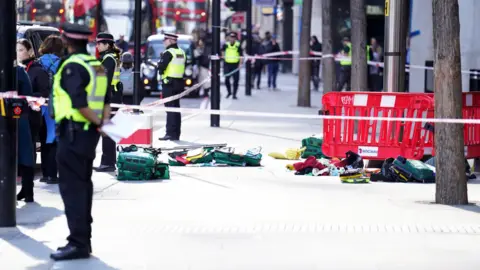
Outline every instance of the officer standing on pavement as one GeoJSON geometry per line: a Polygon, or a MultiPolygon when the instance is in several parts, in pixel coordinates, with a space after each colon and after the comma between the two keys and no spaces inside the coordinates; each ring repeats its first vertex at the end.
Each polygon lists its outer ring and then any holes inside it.
{"type": "MultiPolygon", "coordinates": [[[[117,87],[120,80],[120,66],[119,68],[120,60],[120,49],[116,47],[114,39],[112,35],[108,33],[99,33],[96,38],[97,48],[100,53],[101,61],[106,70],[108,80],[109,90],[112,94],[111,101],[113,103],[122,104],[122,96],[121,87],[117,87]]],[[[116,145],[114,141],[108,137],[104,137],[102,140],[102,155],[100,167],[94,168],[98,172],[115,172],[116,156],[116,145]]],[[[111,111],[116,111],[116,108],[111,111]]]]}
{"type": "MultiPolygon", "coordinates": [[[[167,51],[162,53],[161,59],[158,64],[158,71],[161,76],[162,84],[163,97],[167,98],[183,92],[184,88],[184,77],[186,57],[185,52],[177,46],[177,42],[178,36],[173,34],[165,33],[163,42],[167,51]]],[[[166,131],[166,135],[158,140],[179,140],[181,132],[181,114],[178,112],[167,112],[166,131]]],[[[175,100],[165,103],[165,107],[180,108],[180,99],[175,99],[175,100]]]]}
{"type": "Polygon", "coordinates": [[[54,77],[53,90],[53,115],[58,128],[58,140],[57,159],[59,174],[59,187],[64,206],[70,234],[67,238],[68,242],[66,246],[59,248],[49,256],[55,261],[88,258],[92,252],[91,243],[91,224],[93,220],[91,215],[93,191],[92,176],[92,168],[98,142],[100,137],[99,128],[109,120],[110,110],[110,104],[106,72],[100,61],[88,54],[86,47],[91,33],[87,26],[65,23],[63,27],[63,38],[68,48],[69,55],[60,63],[58,71],[54,77]]]}
{"type": "Polygon", "coordinates": [[[243,54],[240,42],[237,39],[237,34],[233,32],[229,34],[230,42],[228,42],[223,46],[222,50],[224,54],[224,75],[226,75],[225,80],[225,84],[227,88],[228,94],[226,98],[229,98],[232,94],[230,80],[231,77],[233,77],[233,99],[237,99],[237,93],[239,85],[240,73],[241,58],[240,58],[243,54]]]}

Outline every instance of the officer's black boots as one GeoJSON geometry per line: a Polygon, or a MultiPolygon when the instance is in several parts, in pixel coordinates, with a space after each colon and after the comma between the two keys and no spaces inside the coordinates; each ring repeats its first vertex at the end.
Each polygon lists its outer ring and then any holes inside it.
{"type": "Polygon", "coordinates": [[[33,191],[33,186],[30,188],[22,187],[21,191],[17,194],[17,201],[19,201],[23,200],[28,203],[34,202],[33,191]]]}
{"type": "Polygon", "coordinates": [[[115,166],[101,165],[98,167],[94,168],[95,171],[100,172],[115,172],[116,169],[115,166]]]}
{"type": "Polygon", "coordinates": [[[83,259],[91,257],[90,256],[90,249],[88,248],[81,248],[68,244],[67,246],[60,248],[55,252],[50,255],[50,258],[56,261],[67,260],[83,259]]]}
{"type": "Polygon", "coordinates": [[[166,135],[163,137],[159,138],[159,140],[164,141],[178,141],[179,139],[179,137],[169,136],[171,135],[166,135]]]}

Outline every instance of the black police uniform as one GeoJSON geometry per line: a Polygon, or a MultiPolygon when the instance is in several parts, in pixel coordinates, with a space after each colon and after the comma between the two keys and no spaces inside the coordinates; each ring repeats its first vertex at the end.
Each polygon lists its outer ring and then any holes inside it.
{"type": "MultiPolygon", "coordinates": [[[[239,85],[240,75],[240,70],[237,70],[237,71],[230,75],[225,77],[225,85],[227,89],[228,94],[227,97],[228,99],[232,94],[231,87],[230,78],[233,77],[233,98],[236,99],[239,85]]],[[[239,63],[228,63],[224,62],[224,75],[226,75],[230,73],[239,68],[239,63]]],[[[240,56],[244,55],[243,54],[243,51],[241,47],[242,46],[238,46],[238,51],[240,56]]],[[[224,44],[222,48],[222,52],[225,54],[227,48],[227,44],[224,44]]],[[[229,35],[236,38],[238,36],[237,35],[233,33],[229,35]]]]}
{"type": "MultiPolygon", "coordinates": [[[[179,140],[181,133],[181,114],[178,112],[167,112],[166,131],[166,136],[165,136],[159,140],[179,140]]],[[[184,88],[184,80],[176,78],[168,78],[168,83],[162,82],[162,87],[163,97],[166,98],[183,92],[184,88]]],[[[158,64],[158,71],[161,76],[168,66],[173,57],[170,53],[166,53],[166,50],[173,48],[177,49],[179,48],[177,44],[172,44],[166,48],[158,64]]],[[[165,107],[180,108],[180,99],[177,99],[170,102],[165,103],[165,107]]],[[[177,35],[165,34],[168,38],[170,36],[176,39],[177,35]]]]}
{"type": "MultiPolygon", "coordinates": [[[[85,258],[91,253],[91,224],[93,220],[91,215],[93,195],[92,169],[100,134],[97,130],[97,126],[91,124],[89,130],[83,130],[84,123],[80,123],[64,119],[58,126],[58,140],[57,159],[59,174],[59,187],[61,196],[64,203],[67,220],[70,233],[67,246],[60,248],[50,256],[55,260],[63,260],[85,258]]],[[[76,63],[69,63],[64,68],[61,74],[61,86],[68,94],[72,102],[72,107],[77,109],[88,107],[86,88],[90,80],[90,75],[84,67],[76,63]]],[[[69,24],[64,25],[64,35],[74,34],[70,39],[82,39],[92,33],[84,26],[69,24]]],[[[80,48],[74,54],[88,54],[86,48],[80,48]]],[[[110,104],[108,91],[105,100],[105,104],[110,104]]]]}
{"type": "MultiPolygon", "coordinates": [[[[94,169],[99,172],[111,172],[115,171],[116,157],[116,144],[113,140],[108,137],[102,137],[102,152],[101,163],[100,167],[94,169]]],[[[103,60],[106,54],[114,54],[114,52],[110,50],[100,53],[100,57],[99,61],[101,61],[106,70],[107,74],[109,93],[111,93],[111,102],[113,103],[122,104],[122,94],[114,89],[114,88],[111,84],[117,64],[113,58],[109,57],[103,60]]],[[[114,43],[114,39],[112,35],[108,33],[99,33],[97,36],[97,42],[102,41],[109,41],[114,43]]],[[[112,112],[119,110],[116,108],[112,108],[112,112]]]]}

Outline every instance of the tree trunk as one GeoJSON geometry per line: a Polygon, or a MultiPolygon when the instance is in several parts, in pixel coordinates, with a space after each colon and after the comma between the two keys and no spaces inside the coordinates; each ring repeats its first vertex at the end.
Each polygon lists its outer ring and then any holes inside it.
{"type": "Polygon", "coordinates": [[[350,0],[351,18],[352,30],[351,28],[352,38],[351,36],[352,43],[352,57],[351,80],[352,91],[367,91],[368,87],[367,74],[368,76],[367,55],[366,47],[367,45],[367,37],[366,33],[367,29],[366,18],[366,9],[365,0],[350,0]]]}
{"type": "MultiPolygon", "coordinates": [[[[460,44],[460,29],[458,0],[433,0],[433,27],[434,49],[434,78],[435,100],[435,118],[462,118],[462,94],[460,44]]],[[[435,129],[436,161],[436,203],[452,205],[468,203],[467,184],[466,180],[463,128],[463,124],[451,124],[437,123],[435,129]]]]}
{"type": "Polygon", "coordinates": [[[333,57],[333,43],[332,12],[332,0],[322,0],[322,53],[324,58],[322,60],[322,71],[323,89],[323,93],[327,93],[335,90],[335,60],[333,57]]]}
{"type": "MultiPolygon", "coordinates": [[[[297,105],[303,107],[311,107],[311,94],[310,96],[311,91],[310,86],[311,88],[311,65],[310,61],[300,61],[299,78],[299,85],[298,94],[297,105]]],[[[302,23],[300,45],[300,57],[310,57],[310,43],[311,27],[312,5],[312,0],[303,0],[302,17],[302,23]]]]}

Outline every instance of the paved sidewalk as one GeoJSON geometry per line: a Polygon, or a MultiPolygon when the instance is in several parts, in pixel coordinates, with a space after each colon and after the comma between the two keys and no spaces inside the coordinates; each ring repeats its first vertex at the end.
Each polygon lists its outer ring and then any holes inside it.
{"type": "MultiPolygon", "coordinates": [[[[48,258],[49,253],[64,242],[67,231],[62,204],[56,187],[38,183],[35,191],[38,204],[18,204],[18,229],[0,229],[0,260],[3,269],[66,269],[70,270],[83,269],[153,269],[260,270],[271,269],[290,270],[337,269],[394,270],[399,269],[476,270],[480,264],[480,206],[455,207],[435,205],[430,203],[434,198],[435,185],[418,184],[375,183],[363,185],[344,185],[336,177],[318,177],[296,176],[284,169],[286,162],[265,157],[261,168],[171,167],[172,180],[143,183],[117,182],[110,174],[94,173],[95,190],[93,236],[93,259],[53,264],[48,258]]],[[[263,146],[265,155],[270,151],[282,151],[288,147],[298,147],[301,138],[321,132],[321,124],[314,120],[305,120],[239,117],[221,117],[221,128],[209,128],[209,115],[198,115],[183,122],[182,133],[183,143],[199,143],[226,142],[242,147],[263,146]]],[[[318,108],[296,108],[295,77],[291,76],[281,80],[282,92],[254,91],[252,97],[241,96],[228,106],[228,110],[236,110],[317,114],[318,108]]],[[[480,186],[478,181],[469,185],[470,202],[480,202],[480,186]]],[[[313,93],[312,106],[319,106],[321,95],[313,93]]]]}

